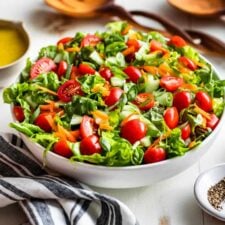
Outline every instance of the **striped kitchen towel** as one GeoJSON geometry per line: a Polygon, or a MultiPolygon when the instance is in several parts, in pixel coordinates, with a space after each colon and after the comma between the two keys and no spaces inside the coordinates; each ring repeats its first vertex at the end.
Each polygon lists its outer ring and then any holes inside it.
{"type": "Polygon", "coordinates": [[[12,134],[6,134],[0,133],[0,208],[13,203],[18,202],[24,211],[32,225],[119,225],[137,225],[138,223],[135,217],[125,204],[113,198],[93,191],[82,184],[70,178],[50,175],[50,173],[43,169],[42,165],[29,153],[20,138],[12,134]]]}

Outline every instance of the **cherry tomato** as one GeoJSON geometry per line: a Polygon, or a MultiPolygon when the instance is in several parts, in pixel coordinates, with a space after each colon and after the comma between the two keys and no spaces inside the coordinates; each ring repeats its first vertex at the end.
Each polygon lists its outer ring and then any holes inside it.
{"type": "Polygon", "coordinates": [[[133,103],[138,106],[141,110],[148,110],[153,107],[155,102],[154,100],[154,96],[150,93],[141,93],[137,95],[136,98],[133,103]]]}
{"type": "Polygon", "coordinates": [[[67,81],[59,87],[59,88],[57,92],[59,99],[64,102],[68,102],[71,101],[73,96],[76,95],[82,95],[83,91],[82,93],[81,87],[78,81],[74,80],[69,80],[67,81]]]}
{"type": "Polygon", "coordinates": [[[62,44],[64,45],[65,44],[69,42],[74,38],[71,37],[65,37],[61,39],[57,42],[57,45],[62,44]]]}
{"type": "Polygon", "coordinates": [[[130,78],[128,79],[135,83],[137,83],[139,79],[142,75],[140,70],[137,68],[133,66],[129,66],[125,68],[124,71],[128,76],[130,78]]]}
{"type": "Polygon", "coordinates": [[[178,61],[186,67],[191,70],[194,71],[198,68],[196,64],[190,59],[184,56],[180,56],[182,57],[179,57],[178,61]]]}
{"type": "Polygon", "coordinates": [[[160,42],[155,40],[151,40],[150,45],[150,51],[152,52],[156,51],[163,50],[162,43],[160,43],[160,42]]]}
{"type": "Polygon", "coordinates": [[[48,58],[42,58],[37,61],[36,62],[31,68],[30,74],[30,78],[32,79],[36,78],[39,74],[51,71],[56,69],[57,66],[56,65],[52,59],[48,58]]]}
{"type": "Polygon", "coordinates": [[[182,37],[178,36],[174,35],[176,36],[171,37],[170,41],[167,43],[170,45],[172,45],[178,48],[180,48],[185,46],[188,44],[186,42],[182,37]]]}
{"type": "Polygon", "coordinates": [[[137,41],[139,40],[133,39],[128,39],[127,43],[125,44],[129,47],[134,47],[135,51],[135,52],[139,50],[141,46],[139,42],[137,41]]]}
{"type": "Polygon", "coordinates": [[[105,80],[109,81],[110,79],[113,75],[110,69],[106,67],[104,67],[100,69],[99,73],[105,80]]]}
{"type": "Polygon", "coordinates": [[[90,74],[95,74],[96,71],[89,65],[87,64],[82,63],[78,66],[78,70],[81,75],[90,74]]]}
{"type": "Polygon", "coordinates": [[[189,107],[189,104],[190,106],[192,100],[191,95],[191,93],[187,91],[179,91],[181,92],[177,92],[174,96],[173,102],[173,106],[175,106],[178,110],[179,111],[180,111],[185,108],[189,107]]]}
{"type": "Polygon", "coordinates": [[[23,109],[21,106],[14,106],[13,109],[13,113],[17,121],[18,120],[20,122],[24,121],[25,117],[23,109]]]}
{"type": "Polygon", "coordinates": [[[196,104],[202,109],[207,112],[210,112],[212,109],[212,100],[210,96],[205,92],[201,91],[198,91],[200,92],[197,92],[195,97],[196,101],[196,104]]]}
{"type": "Polygon", "coordinates": [[[62,60],[62,61],[59,62],[57,73],[59,77],[64,76],[67,70],[68,66],[67,62],[62,60]]]}
{"type": "Polygon", "coordinates": [[[102,150],[100,145],[98,136],[94,135],[90,135],[92,136],[89,136],[81,140],[80,146],[80,150],[82,155],[91,155],[95,153],[97,153],[101,154],[102,150]]]}
{"type": "Polygon", "coordinates": [[[210,114],[210,119],[207,119],[206,126],[212,129],[213,131],[219,122],[219,118],[214,114],[210,114]]]}
{"type": "Polygon", "coordinates": [[[183,140],[185,140],[190,137],[191,132],[191,128],[190,124],[187,123],[181,130],[181,136],[183,140]]]}
{"type": "Polygon", "coordinates": [[[172,92],[177,90],[183,83],[183,79],[178,77],[170,76],[165,76],[161,78],[160,82],[160,86],[168,91],[172,92]]]}
{"type": "Polygon", "coordinates": [[[166,159],[166,152],[163,148],[157,147],[150,147],[145,151],[144,156],[144,163],[148,164],[149,163],[153,163],[161,161],[166,159]]]}
{"type": "Polygon", "coordinates": [[[133,144],[137,141],[145,137],[147,132],[147,130],[146,126],[143,122],[138,119],[134,119],[127,121],[121,128],[121,136],[126,139],[132,144],[133,144]]]}
{"type": "Polygon", "coordinates": [[[179,120],[179,114],[176,107],[170,107],[172,108],[167,108],[164,114],[164,119],[167,125],[170,129],[172,129],[176,127],[177,127],[179,120]]]}
{"type": "Polygon", "coordinates": [[[64,157],[69,158],[73,155],[73,154],[69,146],[68,145],[66,140],[60,140],[54,144],[53,148],[53,152],[64,157]]]}
{"type": "Polygon", "coordinates": [[[105,103],[107,106],[111,106],[118,102],[120,98],[123,93],[123,90],[121,88],[117,87],[112,87],[114,88],[111,88],[109,95],[104,99],[105,103]]]}
{"type": "Polygon", "coordinates": [[[95,35],[91,34],[88,34],[82,39],[81,43],[81,47],[92,46],[94,46],[99,43],[101,39],[95,35]]]}
{"type": "Polygon", "coordinates": [[[84,115],[82,119],[82,121],[80,125],[80,133],[82,138],[85,138],[91,135],[93,135],[94,131],[94,119],[88,116],[84,115]]]}
{"type": "Polygon", "coordinates": [[[72,66],[71,73],[70,74],[70,78],[73,79],[74,79],[80,75],[78,71],[78,68],[76,66],[72,66]]]}
{"type": "Polygon", "coordinates": [[[47,120],[47,116],[51,115],[48,113],[40,113],[42,114],[38,114],[40,115],[35,119],[34,124],[38,126],[46,132],[51,132],[52,130],[51,124],[50,126],[48,119],[47,120]]]}

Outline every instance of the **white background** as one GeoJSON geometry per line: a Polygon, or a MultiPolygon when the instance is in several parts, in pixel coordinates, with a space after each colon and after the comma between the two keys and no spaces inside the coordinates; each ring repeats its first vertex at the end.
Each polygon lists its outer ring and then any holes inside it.
{"type": "MultiPolygon", "coordinates": [[[[201,160],[186,171],[172,178],[151,186],[141,188],[122,190],[109,190],[97,188],[95,189],[102,193],[106,193],[115,197],[127,204],[137,217],[141,225],[220,225],[224,224],[201,211],[196,202],[193,195],[193,185],[195,180],[200,172],[217,164],[225,162],[225,148],[224,141],[225,125],[218,135],[213,145],[201,160]]],[[[0,19],[6,19],[23,21],[30,35],[31,41],[31,45],[29,55],[35,57],[38,51],[42,46],[54,43],[61,37],[71,35],[80,30],[91,32],[97,30],[104,30],[103,26],[107,20],[99,18],[95,20],[85,20],[69,19],[62,16],[49,9],[41,0],[0,0],[0,19]]],[[[128,9],[140,9],[156,13],[173,20],[182,27],[197,29],[207,32],[225,41],[225,23],[215,19],[199,19],[197,20],[170,7],[165,0],[159,0],[155,1],[147,0],[120,0],[116,2],[128,9]]],[[[13,205],[0,209],[0,225],[19,225],[27,220],[20,209],[17,205],[13,205]]],[[[25,60],[16,67],[11,70],[4,70],[0,71],[0,86],[6,86],[15,80],[19,72],[24,65],[25,60]]],[[[11,118],[8,105],[2,103],[2,97],[0,103],[0,131],[13,131],[8,128],[8,124],[11,120],[11,118]]],[[[214,63],[223,78],[225,78],[225,59],[210,57],[209,59],[214,63]]],[[[159,26],[151,21],[147,23],[152,26],[159,26]]]]}

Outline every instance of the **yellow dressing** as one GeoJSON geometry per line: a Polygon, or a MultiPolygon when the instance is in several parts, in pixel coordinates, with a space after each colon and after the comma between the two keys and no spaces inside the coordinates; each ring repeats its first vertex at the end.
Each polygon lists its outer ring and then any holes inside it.
{"type": "Polygon", "coordinates": [[[0,27],[0,66],[3,66],[11,63],[15,61],[23,55],[23,54],[26,50],[26,44],[24,39],[20,33],[17,29],[4,27],[0,27]]]}

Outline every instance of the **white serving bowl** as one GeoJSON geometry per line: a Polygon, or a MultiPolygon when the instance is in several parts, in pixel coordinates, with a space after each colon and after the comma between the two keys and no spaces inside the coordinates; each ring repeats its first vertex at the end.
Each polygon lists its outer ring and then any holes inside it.
{"type": "MultiPolygon", "coordinates": [[[[216,138],[215,137],[218,132],[222,126],[223,122],[225,119],[225,111],[224,111],[219,123],[212,133],[198,146],[188,152],[183,156],[177,157],[156,163],[135,166],[119,167],[111,167],[88,164],[89,163],[75,162],[71,163],[69,160],[56,154],[52,152],[48,152],[46,156],[46,165],[57,172],[68,176],[76,179],[86,184],[87,184],[99,187],[110,188],[131,188],[144,186],[152,184],[171,177],[176,175],[187,169],[192,165],[196,163],[208,150],[211,145],[216,138]]],[[[20,134],[23,140],[29,149],[32,153],[39,161],[43,162],[43,158],[44,148],[31,140],[26,135],[20,134]]]]}

